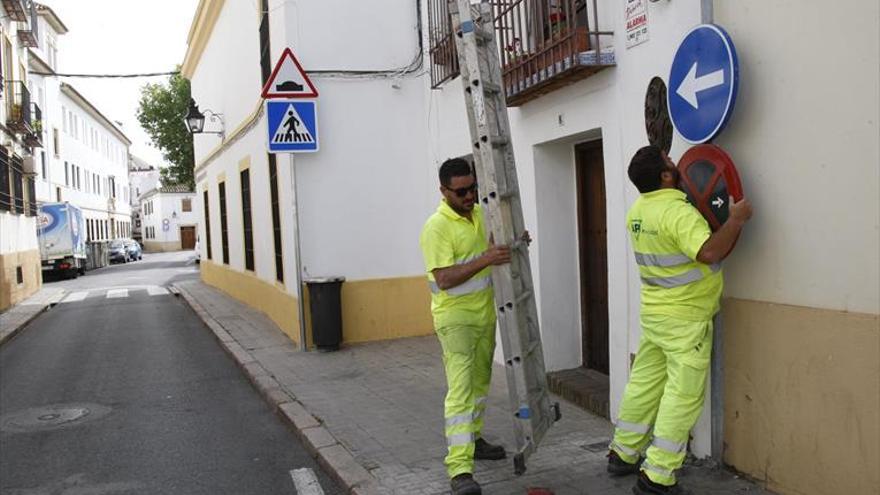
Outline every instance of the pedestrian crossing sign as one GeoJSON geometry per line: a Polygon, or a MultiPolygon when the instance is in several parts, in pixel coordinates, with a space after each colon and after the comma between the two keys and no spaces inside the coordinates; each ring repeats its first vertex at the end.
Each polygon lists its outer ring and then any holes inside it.
{"type": "Polygon", "coordinates": [[[316,152],[319,148],[316,105],[316,101],[286,100],[274,99],[265,101],[268,127],[268,152],[273,153],[293,153],[316,152]]]}

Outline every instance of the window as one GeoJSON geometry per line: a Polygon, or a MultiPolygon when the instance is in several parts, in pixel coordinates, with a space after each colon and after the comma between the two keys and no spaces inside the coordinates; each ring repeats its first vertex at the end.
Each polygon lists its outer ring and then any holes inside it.
{"type": "Polygon", "coordinates": [[[28,201],[28,210],[27,215],[31,217],[36,217],[38,213],[36,197],[35,186],[35,176],[31,176],[26,178],[27,185],[28,201]]]}
{"type": "Polygon", "coordinates": [[[205,226],[207,255],[207,259],[212,259],[211,234],[210,222],[209,205],[209,194],[207,189],[203,192],[204,210],[204,216],[205,226]]]}
{"type": "Polygon", "coordinates": [[[68,133],[69,129],[69,125],[68,123],[69,117],[69,113],[64,105],[63,107],[62,105],[62,128],[65,133],[68,133]]]}
{"type": "Polygon", "coordinates": [[[189,198],[183,198],[181,201],[181,211],[184,212],[191,212],[192,210],[192,200],[189,198]]]}
{"type": "Polygon", "coordinates": [[[48,182],[48,174],[46,154],[45,151],[41,151],[41,167],[42,177],[44,181],[48,182]]]}
{"type": "Polygon", "coordinates": [[[244,240],[245,269],[254,271],[254,256],[253,231],[251,209],[251,202],[249,169],[245,169],[240,172],[241,185],[242,213],[243,219],[242,223],[244,240]]]}
{"type": "Polygon", "coordinates": [[[69,187],[70,185],[70,177],[69,164],[65,160],[64,164],[65,176],[65,186],[69,187]]]}
{"type": "Polygon", "coordinates": [[[229,264],[228,232],[227,217],[226,191],[225,182],[221,182],[218,187],[219,191],[220,216],[221,226],[222,259],[224,264],[229,264]]]}
{"type": "Polygon", "coordinates": [[[262,16],[259,31],[260,62],[261,68],[261,76],[263,85],[265,85],[271,75],[270,33],[269,28],[269,11],[268,0],[260,0],[262,16]]]}
{"type": "Polygon", "coordinates": [[[21,265],[17,266],[16,267],[16,281],[18,285],[20,285],[24,283],[23,273],[23,269],[21,265]]]}
{"type": "Polygon", "coordinates": [[[5,147],[0,146],[0,211],[9,211],[12,209],[11,182],[8,152],[5,147]]]}
{"type": "Polygon", "coordinates": [[[447,0],[429,0],[428,7],[429,52],[431,63],[430,70],[432,88],[438,88],[445,82],[455,78],[459,73],[458,57],[451,23],[451,19],[448,9],[447,0]]]}
{"type": "Polygon", "coordinates": [[[283,257],[282,252],[282,235],[280,215],[280,211],[277,168],[276,154],[268,154],[272,219],[273,225],[274,251],[276,275],[276,279],[282,283],[284,280],[283,257]]]}
{"type": "Polygon", "coordinates": [[[53,128],[53,145],[54,155],[56,158],[60,157],[60,139],[59,134],[57,128],[53,128]]]}
{"type": "Polygon", "coordinates": [[[19,214],[25,214],[25,203],[23,179],[22,159],[14,154],[11,159],[12,177],[12,190],[14,198],[14,211],[19,214]]]}

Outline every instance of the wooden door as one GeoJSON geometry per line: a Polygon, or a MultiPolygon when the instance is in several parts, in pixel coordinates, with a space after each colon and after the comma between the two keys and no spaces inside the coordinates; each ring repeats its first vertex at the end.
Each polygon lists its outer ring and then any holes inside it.
{"type": "Polygon", "coordinates": [[[189,226],[187,227],[180,227],[181,249],[186,250],[191,250],[195,248],[195,226],[189,226]]]}
{"type": "Polygon", "coordinates": [[[578,145],[575,149],[576,153],[579,238],[581,290],[583,361],[585,367],[605,374],[609,373],[609,340],[607,271],[607,237],[606,200],[602,144],[601,140],[578,145]]]}

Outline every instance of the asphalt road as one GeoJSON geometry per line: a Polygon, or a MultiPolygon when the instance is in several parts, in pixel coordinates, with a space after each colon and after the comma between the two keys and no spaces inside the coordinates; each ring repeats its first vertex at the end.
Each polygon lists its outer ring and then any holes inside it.
{"type": "Polygon", "coordinates": [[[143,261],[98,270],[78,279],[48,284],[71,291],[68,299],[37,318],[28,328],[0,348],[0,493],[12,495],[212,494],[298,494],[290,471],[304,468],[314,470],[325,494],[343,493],[314,462],[297,438],[282,424],[188,306],[161,287],[173,280],[198,275],[190,252],[145,256],[143,261]]]}

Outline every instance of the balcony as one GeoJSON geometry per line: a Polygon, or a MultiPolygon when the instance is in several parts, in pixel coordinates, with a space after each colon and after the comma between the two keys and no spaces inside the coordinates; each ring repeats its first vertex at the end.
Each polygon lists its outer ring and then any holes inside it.
{"type": "Polygon", "coordinates": [[[24,0],[2,0],[2,5],[10,20],[22,22],[27,21],[29,16],[29,10],[24,0]]]}
{"type": "Polygon", "coordinates": [[[31,30],[19,29],[17,32],[19,43],[22,47],[34,48],[38,48],[38,42],[37,37],[35,32],[31,30]]]}
{"type": "Polygon", "coordinates": [[[603,31],[598,27],[598,0],[506,0],[495,4],[495,23],[505,90],[508,106],[518,106],[562,87],[584,79],[608,67],[615,65],[615,56],[609,44],[613,31],[603,31]],[[602,46],[602,39],[610,39],[607,47],[602,46]]]}
{"type": "Polygon", "coordinates": [[[7,113],[6,124],[9,129],[15,133],[26,134],[34,132],[32,121],[30,93],[25,83],[21,81],[8,81],[8,90],[11,97],[7,101],[6,107],[7,113]]]}
{"type": "MultiPolygon", "coordinates": [[[[493,4],[495,29],[506,97],[508,106],[518,106],[562,87],[581,80],[616,64],[611,42],[612,31],[604,31],[599,29],[597,0],[495,0],[493,4]],[[603,47],[602,40],[610,40],[603,47]]],[[[458,75],[458,63],[446,0],[432,0],[429,4],[429,27],[432,87],[436,88],[458,75]]]]}
{"type": "Polygon", "coordinates": [[[32,118],[32,124],[31,122],[32,131],[25,133],[23,138],[24,144],[30,147],[42,147],[42,115],[40,107],[36,103],[32,103],[32,108],[31,112],[32,118]]]}

